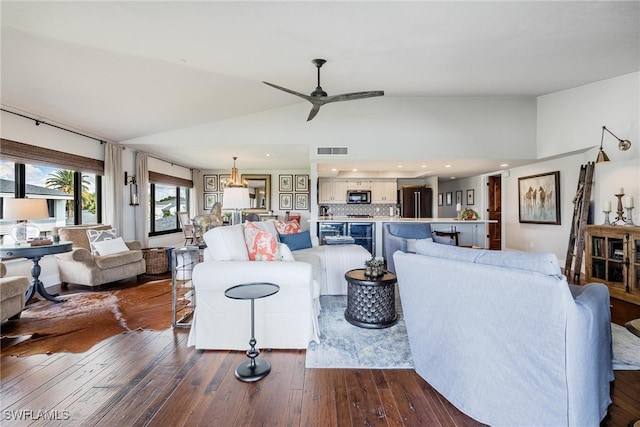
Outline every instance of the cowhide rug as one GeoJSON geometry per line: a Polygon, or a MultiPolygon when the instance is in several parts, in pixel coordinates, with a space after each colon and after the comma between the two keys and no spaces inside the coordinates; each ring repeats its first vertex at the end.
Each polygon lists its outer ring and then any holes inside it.
{"type": "Polygon", "coordinates": [[[81,353],[87,351],[102,340],[124,332],[146,329],[163,330],[171,326],[172,309],[171,302],[171,280],[163,279],[123,289],[76,293],[61,296],[67,301],[60,303],[53,303],[45,300],[29,303],[19,319],[4,321],[1,326],[2,341],[0,355],[26,356],[36,354],[46,354],[62,352],[81,353]]]}

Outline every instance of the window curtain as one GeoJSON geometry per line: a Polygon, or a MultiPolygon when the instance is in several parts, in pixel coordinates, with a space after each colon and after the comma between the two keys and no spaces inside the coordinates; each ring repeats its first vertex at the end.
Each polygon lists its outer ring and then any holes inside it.
{"type": "Polygon", "coordinates": [[[194,215],[204,214],[203,192],[203,176],[202,171],[195,169],[192,172],[192,176],[193,186],[191,190],[190,205],[190,211],[194,215]]]}
{"type": "Polygon", "coordinates": [[[149,214],[149,198],[148,189],[149,185],[148,158],[148,154],[139,152],[136,155],[136,174],[138,187],[139,201],[139,206],[136,207],[136,228],[136,240],[140,241],[143,248],[148,248],[149,221],[147,217],[149,214]]]}
{"type": "Polygon", "coordinates": [[[104,167],[105,187],[103,211],[104,213],[104,223],[112,225],[116,230],[118,235],[122,236],[123,230],[123,225],[124,205],[123,201],[124,187],[124,174],[122,164],[122,147],[112,143],[107,142],[105,145],[104,167]]]}

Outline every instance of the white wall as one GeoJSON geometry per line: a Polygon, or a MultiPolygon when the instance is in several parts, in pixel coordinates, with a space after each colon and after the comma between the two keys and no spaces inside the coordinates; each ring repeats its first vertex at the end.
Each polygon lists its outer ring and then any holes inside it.
{"type": "MultiPolygon", "coordinates": [[[[573,199],[576,192],[580,166],[596,159],[603,124],[620,138],[632,141],[632,148],[624,153],[618,150],[615,138],[605,135],[605,151],[613,161],[595,166],[594,179],[592,188],[593,222],[600,225],[603,221],[602,204],[603,200],[610,200],[615,211],[616,199],[613,195],[622,186],[626,194],[634,197],[636,207],[640,205],[640,146],[639,117],[640,93],[638,84],[640,73],[627,75],[544,96],[538,98],[538,153],[549,157],[583,148],[583,153],[561,156],[527,166],[511,169],[509,178],[503,177],[503,240],[505,248],[530,251],[555,253],[564,267],[569,240],[573,210],[573,199]],[[561,225],[520,224],[518,220],[518,177],[556,171],[560,171],[561,207],[561,225]]],[[[640,223],[639,209],[634,209],[633,220],[636,224],[640,223]]]]}

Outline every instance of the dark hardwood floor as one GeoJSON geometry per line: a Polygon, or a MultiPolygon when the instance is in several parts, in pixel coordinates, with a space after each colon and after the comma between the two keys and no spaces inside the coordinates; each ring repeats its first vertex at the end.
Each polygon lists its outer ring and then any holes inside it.
{"type": "MultiPolygon", "coordinates": [[[[264,379],[255,383],[242,383],[234,377],[234,368],[246,358],[244,352],[194,350],[186,346],[188,329],[168,329],[164,331],[137,331],[121,334],[101,342],[89,351],[81,354],[66,353],[23,357],[1,357],[1,426],[39,425],[136,426],[148,425],[179,426],[183,425],[234,426],[474,426],[481,425],[458,411],[412,370],[305,369],[305,350],[291,351],[278,350],[262,352],[260,356],[270,361],[273,371],[264,379]],[[45,421],[45,413],[56,421],[45,421]]],[[[616,371],[612,391],[613,404],[603,426],[626,427],[630,421],[640,419],[640,371],[616,371]]],[[[633,315],[634,309],[629,307],[622,317],[633,315]]]]}

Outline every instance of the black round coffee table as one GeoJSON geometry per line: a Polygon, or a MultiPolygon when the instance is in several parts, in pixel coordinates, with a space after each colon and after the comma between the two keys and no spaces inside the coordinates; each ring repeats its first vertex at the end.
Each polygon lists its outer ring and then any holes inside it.
{"type": "Polygon", "coordinates": [[[254,303],[255,299],[271,296],[279,291],[279,286],[271,283],[250,283],[237,285],[227,289],[224,295],[229,298],[244,300],[251,299],[251,337],[249,341],[250,348],[246,353],[250,360],[242,363],[236,368],[235,374],[236,378],[242,381],[249,382],[257,381],[268,375],[271,369],[269,362],[263,359],[256,359],[260,352],[255,346],[257,342],[255,338],[254,315],[254,303]]]}
{"type": "Polygon", "coordinates": [[[386,271],[381,276],[371,277],[365,275],[365,269],[353,269],[344,274],[348,284],[347,307],[345,311],[345,319],[353,325],[365,328],[385,328],[394,325],[398,320],[395,305],[395,285],[398,279],[394,273],[386,271]]]}

